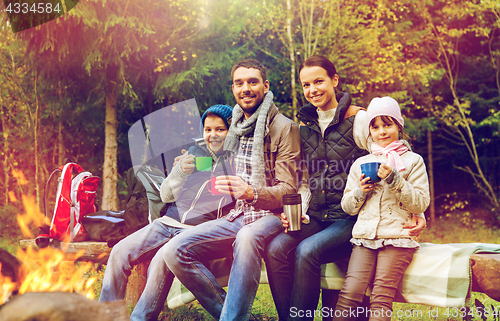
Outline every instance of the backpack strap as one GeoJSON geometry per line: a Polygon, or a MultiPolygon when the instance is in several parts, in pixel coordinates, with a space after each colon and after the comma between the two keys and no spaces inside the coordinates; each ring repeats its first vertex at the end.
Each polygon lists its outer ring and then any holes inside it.
{"type": "Polygon", "coordinates": [[[365,110],[367,109],[358,106],[350,105],[344,116],[344,119],[346,119],[352,116],[354,116],[361,110],[365,110]]]}
{"type": "Polygon", "coordinates": [[[142,184],[146,190],[146,195],[148,200],[149,216],[149,221],[151,222],[155,219],[161,216],[161,213],[166,204],[161,201],[160,191],[161,185],[164,177],[160,176],[154,174],[139,170],[136,174],[137,178],[142,184]]]}

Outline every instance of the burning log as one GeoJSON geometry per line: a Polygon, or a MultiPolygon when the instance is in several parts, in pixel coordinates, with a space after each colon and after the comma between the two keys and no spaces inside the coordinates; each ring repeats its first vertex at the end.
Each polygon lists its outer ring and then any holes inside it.
{"type": "Polygon", "coordinates": [[[21,265],[17,258],[4,249],[0,248],[0,256],[1,274],[6,277],[10,277],[10,278],[12,282],[16,282],[18,279],[19,268],[21,265]]]}
{"type": "Polygon", "coordinates": [[[123,321],[130,320],[127,311],[126,306],[124,301],[117,301],[102,303],[88,299],[76,293],[54,292],[30,292],[25,294],[16,296],[6,304],[0,306],[0,320],[7,321],[26,321],[30,320],[47,321],[86,321],[90,320],[107,321],[123,321]]]}
{"type": "Polygon", "coordinates": [[[19,288],[20,268],[21,264],[18,259],[7,251],[0,248],[0,290],[0,305],[5,302],[9,299],[11,295],[17,294],[19,288]]]}

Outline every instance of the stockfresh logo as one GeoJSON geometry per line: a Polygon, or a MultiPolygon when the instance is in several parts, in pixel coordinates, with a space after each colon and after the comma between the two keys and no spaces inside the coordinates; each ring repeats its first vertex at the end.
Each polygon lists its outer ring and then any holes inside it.
{"type": "Polygon", "coordinates": [[[79,0],[3,0],[12,30],[14,33],[32,28],[51,21],[67,13],[77,5],[79,0]]]}

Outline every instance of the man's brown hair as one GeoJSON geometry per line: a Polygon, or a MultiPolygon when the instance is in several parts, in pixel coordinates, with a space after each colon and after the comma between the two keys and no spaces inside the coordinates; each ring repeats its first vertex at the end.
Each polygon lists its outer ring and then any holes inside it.
{"type": "Polygon", "coordinates": [[[237,69],[241,67],[247,68],[251,68],[256,69],[260,71],[263,82],[265,83],[267,79],[267,70],[265,66],[259,61],[255,59],[246,59],[236,63],[232,68],[231,73],[231,77],[232,81],[234,78],[234,74],[237,69]]]}

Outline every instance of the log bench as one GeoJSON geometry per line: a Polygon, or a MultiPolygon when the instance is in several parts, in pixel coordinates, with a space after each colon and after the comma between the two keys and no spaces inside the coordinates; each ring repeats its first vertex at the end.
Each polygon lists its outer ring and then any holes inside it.
{"type": "MultiPolygon", "coordinates": [[[[466,291],[471,291],[484,293],[496,301],[500,301],[500,253],[491,253],[480,253],[470,255],[470,271],[471,273],[470,282],[466,291]]],[[[111,249],[103,242],[79,242],[77,243],[62,243],[61,247],[66,249],[66,253],[76,253],[83,250],[85,255],[79,259],[105,264],[109,256],[111,249]]],[[[342,262],[330,263],[322,267],[322,274],[321,287],[325,290],[339,290],[343,281],[343,275],[347,266],[347,259],[342,262]],[[331,276],[336,274],[340,276],[331,276]]],[[[134,267],[135,272],[132,273],[127,288],[127,293],[126,298],[127,304],[135,305],[144,288],[146,282],[148,263],[142,263],[134,267]]],[[[192,301],[194,298],[176,279],[173,286],[167,302],[169,307],[173,308],[192,301]]],[[[218,262],[223,260],[215,260],[212,264],[213,269],[220,272],[215,274],[220,284],[226,287],[228,278],[228,273],[230,266],[230,262],[218,262]]],[[[22,248],[32,247],[37,248],[34,240],[21,240],[20,244],[22,248]]],[[[461,306],[454,301],[452,303],[440,303],[431,299],[429,305],[444,306],[461,306]]],[[[399,302],[418,303],[410,295],[410,299],[397,296],[395,301],[399,302]]],[[[267,274],[263,266],[260,283],[267,283],[267,274]]],[[[435,275],[423,276],[429,279],[429,289],[434,286],[431,279],[435,275]]],[[[500,251],[500,245],[491,245],[499,248],[493,251],[500,251]]],[[[451,246],[446,244],[440,246],[451,246]]],[[[404,281],[403,286],[404,291],[404,281]]]]}

